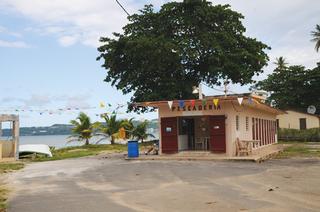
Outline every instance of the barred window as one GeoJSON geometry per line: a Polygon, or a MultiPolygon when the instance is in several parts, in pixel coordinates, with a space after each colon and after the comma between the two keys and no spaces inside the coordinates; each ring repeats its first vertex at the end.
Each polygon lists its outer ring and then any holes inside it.
{"type": "Polygon", "coordinates": [[[239,123],[240,125],[239,120],[239,116],[237,114],[236,119],[236,129],[238,132],[239,128],[239,123]]]}
{"type": "Polygon", "coordinates": [[[249,117],[246,117],[246,131],[249,131],[249,117]]]}

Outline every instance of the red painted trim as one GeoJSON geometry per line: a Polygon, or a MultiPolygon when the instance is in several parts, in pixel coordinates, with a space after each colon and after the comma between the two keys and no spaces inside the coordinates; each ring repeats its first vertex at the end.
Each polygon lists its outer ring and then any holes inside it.
{"type": "Polygon", "coordinates": [[[268,144],[271,144],[271,139],[270,126],[270,120],[267,120],[268,132],[267,130],[268,134],[268,144]]]}
{"type": "Polygon", "coordinates": [[[254,127],[255,123],[255,119],[253,118],[252,118],[252,139],[255,140],[255,125],[254,127]]]}
{"type": "Polygon", "coordinates": [[[225,120],[225,116],[208,116],[209,118],[210,138],[210,151],[214,152],[225,153],[226,151],[226,137],[225,120]],[[215,128],[215,126],[219,126],[219,128],[215,128]]]}
{"type": "MultiPolygon", "coordinates": [[[[259,118],[255,118],[255,130],[256,136],[254,137],[258,140],[260,140],[259,135],[258,119],[259,118]]],[[[256,146],[260,146],[260,141],[259,144],[256,146]]]]}
{"type": "Polygon", "coordinates": [[[266,144],[269,144],[270,141],[269,140],[270,137],[269,132],[270,134],[269,129],[269,120],[266,120],[266,136],[267,134],[266,144]]]}
{"type": "Polygon", "coordinates": [[[167,118],[161,118],[161,145],[162,153],[170,154],[173,153],[177,153],[178,151],[178,121],[177,117],[171,117],[167,118]],[[171,132],[166,132],[167,128],[171,128],[171,132]]]}
{"type": "Polygon", "coordinates": [[[264,128],[265,140],[265,144],[263,145],[267,145],[268,140],[266,139],[268,139],[267,134],[267,120],[264,120],[264,128]]]}

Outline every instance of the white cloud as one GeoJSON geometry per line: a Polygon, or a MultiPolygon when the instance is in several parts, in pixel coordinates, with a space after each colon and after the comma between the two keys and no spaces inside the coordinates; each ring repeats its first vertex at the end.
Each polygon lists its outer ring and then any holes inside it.
{"type": "Polygon", "coordinates": [[[0,32],[1,34],[5,34],[16,37],[22,37],[22,35],[20,33],[12,31],[3,26],[0,25],[0,32]]]}
{"type": "MultiPolygon", "coordinates": [[[[310,41],[310,31],[314,29],[315,25],[320,23],[319,9],[320,7],[320,1],[311,1],[306,4],[305,0],[288,0],[284,1],[272,0],[265,0],[261,1],[251,0],[214,0],[213,4],[230,4],[233,10],[239,11],[245,16],[244,23],[247,29],[247,35],[251,37],[255,37],[272,47],[269,55],[272,61],[279,56],[283,56],[287,58],[294,64],[300,63],[307,66],[311,66],[317,62],[319,54],[316,54],[310,41]]],[[[12,12],[25,16],[34,22],[30,29],[43,35],[53,35],[61,46],[70,46],[79,43],[89,46],[96,47],[100,36],[111,36],[113,32],[121,32],[123,27],[127,22],[126,15],[115,1],[95,0],[67,0],[1,0],[0,7],[5,8],[12,12]]],[[[130,14],[136,13],[145,4],[153,4],[158,8],[169,0],[153,0],[145,1],[131,0],[121,1],[130,14]]],[[[19,46],[24,46],[21,42],[19,46]]]]}
{"type": "Polygon", "coordinates": [[[72,36],[63,36],[58,39],[60,40],[58,40],[61,45],[65,47],[70,46],[71,46],[77,42],[78,41],[78,37],[74,35],[72,36]]]}
{"type": "Polygon", "coordinates": [[[23,41],[12,41],[12,37],[13,38],[15,39],[23,37],[21,36],[23,35],[17,32],[12,31],[5,27],[0,25],[0,36],[1,34],[0,41],[0,47],[11,48],[29,48],[30,46],[23,41]],[[9,37],[9,41],[8,39],[9,37]]]}
{"type": "Polygon", "coordinates": [[[22,41],[10,41],[0,40],[0,47],[13,48],[29,48],[30,46],[24,42],[22,41]]]}
{"type": "Polygon", "coordinates": [[[82,108],[86,107],[90,107],[90,105],[87,101],[91,99],[91,94],[89,93],[84,93],[86,94],[64,95],[60,95],[54,96],[46,94],[33,94],[27,98],[11,97],[8,96],[1,99],[0,100],[1,105],[14,105],[14,106],[26,108],[39,107],[39,108],[52,105],[52,104],[67,108],[70,107],[78,107],[82,108]]]}
{"type": "Polygon", "coordinates": [[[39,106],[44,106],[51,103],[51,100],[49,96],[47,95],[32,95],[29,99],[23,100],[24,103],[26,107],[39,106]]]}
{"type": "MultiPolygon", "coordinates": [[[[88,1],[86,0],[57,0],[53,1],[49,0],[3,0],[0,6],[7,8],[10,11],[21,14],[35,22],[37,26],[32,26],[31,28],[42,32],[42,34],[51,34],[57,37],[60,44],[64,46],[68,46],[74,44],[78,41],[84,44],[96,47],[99,36],[110,36],[114,31],[119,32],[123,26],[127,23],[126,15],[115,1],[95,0],[88,1]]],[[[133,0],[129,0],[125,4],[127,10],[131,13],[136,12],[139,7],[133,0]]]]}

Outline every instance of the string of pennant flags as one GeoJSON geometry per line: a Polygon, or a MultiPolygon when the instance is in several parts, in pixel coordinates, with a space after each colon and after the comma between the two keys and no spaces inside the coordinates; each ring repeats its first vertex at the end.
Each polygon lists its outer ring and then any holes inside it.
{"type": "MultiPolygon", "coordinates": [[[[105,112],[105,110],[102,114],[125,114],[118,111],[118,110],[126,106],[125,104],[117,104],[113,106],[112,104],[101,101],[98,107],[97,106],[91,107],[70,107],[58,108],[34,109],[17,107],[13,108],[0,108],[0,113],[22,113],[26,112],[31,113],[36,113],[40,115],[62,115],[63,113],[67,113],[83,111],[87,111],[101,109],[107,109],[111,111],[109,112],[105,112]]],[[[101,116],[101,114],[95,114],[97,116],[101,116]]]]}
{"type": "MultiPolygon", "coordinates": [[[[186,105],[186,102],[189,102],[190,104],[190,106],[194,107],[195,105],[195,100],[178,100],[178,105],[181,109],[182,108],[186,105]]],[[[257,100],[251,97],[248,97],[248,104],[253,104],[254,102],[258,104],[260,104],[261,103],[257,100]]],[[[212,98],[212,102],[216,108],[217,107],[218,107],[221,99],[215,98],[213,100],[212,98]]],[[[243,104],[244,97],[238,97],[237,100],[240,106],[243,104]]],[[[207,105],[208,101],[207,99],[202,99],[202,103],[201,101],[202,106],[203,106],[207,105]]],[[[174,101],[173,102],[172,100],[167,102],[170,109],[172,109],[174,101]]]]}
{"type": "MultiPolygon", "coordinates": [[[[112,105],[112,104],[101,101],[98,106],[90,107],[70,107],[50,109],[37,109],[15,108],[7,108],[1,109],[0,107],[0,113],[3,112],[11,112],[15,113],[26,112],[37,113],[40,115],[54,115],[56,114],[61,115],[64,113],[69,112],[90,111],[90,110],[105,109],[110,110],[107,112],[104,111],[102,114],[96,113],[95,114],[96,116],[100,116],[103,114],[126,114],[124,113],[119,112],[120,109],[126,106],[126,104],[120,104],[112,105]]],[[[178,106],[182,108],[186,105],[187,101],[193,108],[195,106],[196,102],[196,100],[192,99],[194,100],[178,100],[178,106]]],[[[252,104],[255,103],[260,104],[260,102],[252,97],[248,97],[248,104],[252,104]]],[[[219,107],[220,100],[219,98],[215,98],[211,100],[213,101],[212,102],[215,107],[219,107]]],[[[244,97],[238,97],[237,100],[240,106],[243,104],[244,97]]],[[[167,101],[168,105],[171,110],[175,101],[167,101]]],[[[202,99],[202,106],[203,106],[207,105],[209,100],[206,99],[202,99]]]]}

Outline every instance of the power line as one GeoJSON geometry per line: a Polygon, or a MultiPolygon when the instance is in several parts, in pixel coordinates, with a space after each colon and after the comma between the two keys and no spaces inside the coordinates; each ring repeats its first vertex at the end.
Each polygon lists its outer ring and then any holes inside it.
{"type": "Polygon", "coordinates": [[[129,17],[130,15],[127,11],[118,0],[115,1],[118,3],[118,4],[124,11],[129,17]]]}
{"type": "Polygon", "coordinates": [[[239,94],[235,92],[234,92],[231,90],[227,88],[223,89],[225,90],[215,88],[207,85],[208,84],[202,83],[204,85],[208,88],[211,89],[224,93],[225,93],[229,92],[235,94],[239,94]]]}

